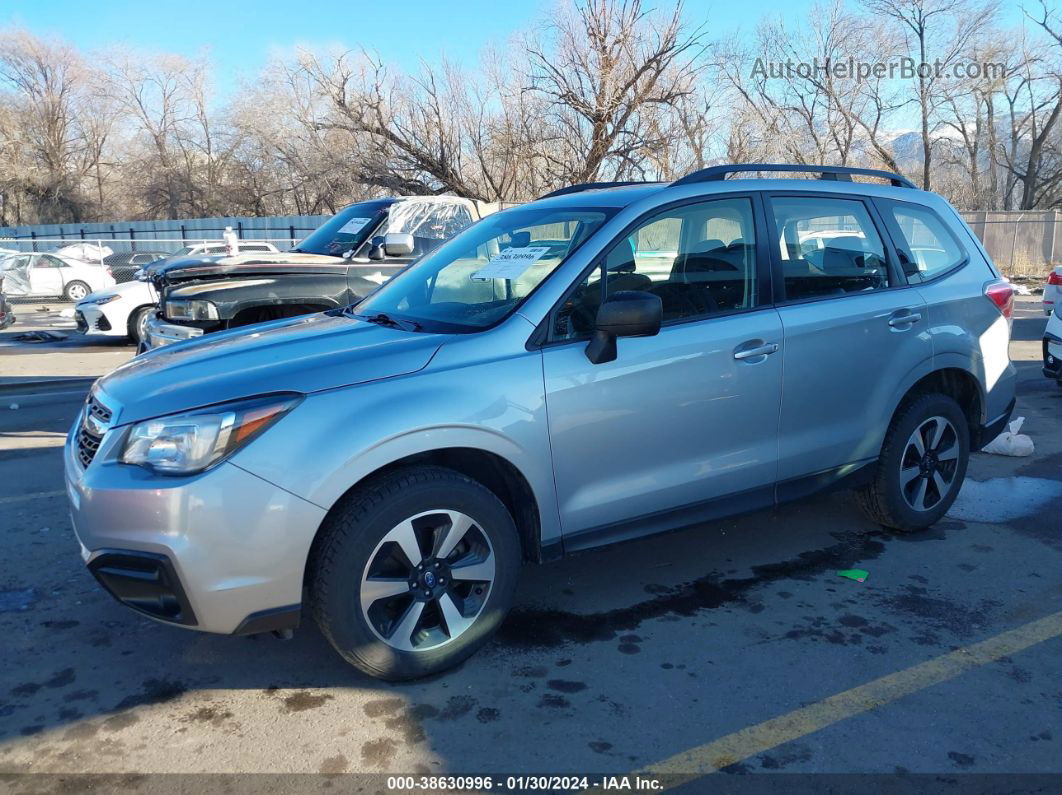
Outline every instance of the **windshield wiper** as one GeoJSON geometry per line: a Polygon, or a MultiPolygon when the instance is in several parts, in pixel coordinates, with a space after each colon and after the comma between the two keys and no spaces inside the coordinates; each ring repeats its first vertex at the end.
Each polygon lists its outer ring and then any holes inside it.
{"type": "Polygon", "coordinates": [[[423,327],[419,322],[403,318],[396,318],[384,313],[377,313],[370,315],[361,315],[350,311],[350,316],[372,323],[388,327],[416,331],[422,331],[423,327]]]}

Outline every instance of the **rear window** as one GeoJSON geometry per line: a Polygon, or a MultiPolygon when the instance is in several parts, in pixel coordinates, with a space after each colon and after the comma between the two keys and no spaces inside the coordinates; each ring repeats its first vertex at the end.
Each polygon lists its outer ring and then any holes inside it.
{"type": "Polygon", "coordinates": [[[967,255],[941,219],[930,209],[917,206],[890,202],[889,212],[898,229],[900,238],[897,242],[905,272],[924,281],[929,280],[961,264],[966,259],[967,255]]]}

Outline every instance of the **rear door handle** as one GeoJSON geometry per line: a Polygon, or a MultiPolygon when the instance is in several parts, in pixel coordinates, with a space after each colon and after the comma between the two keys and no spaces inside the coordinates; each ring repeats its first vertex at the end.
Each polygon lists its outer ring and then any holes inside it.
{"type": "Polygon", "coordinates": [[[908,310],[900,310],[892,315],[889,319],[888,324],[892,327],[896,327],[909,326],[921,320],[922,317],[921,313],[915,312],[908,310]]]}
{"type": "Polygon", "coordinates": [[[744,360],[757,357],[765,356],[777,352],[779,348],[778,344],[774,343],[769,343],[753,348],[745,349],[736,351],[733,355],[734,360],[744,360]]]}

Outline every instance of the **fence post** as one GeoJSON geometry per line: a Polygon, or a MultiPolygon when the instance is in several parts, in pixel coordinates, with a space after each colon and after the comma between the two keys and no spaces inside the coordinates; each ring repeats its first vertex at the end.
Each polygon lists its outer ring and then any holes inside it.
{"type": "Polygon", "coordinates": [[[37,251],[36,238],[36,232],[31,230],[30,234],[32,243],[31,244],[33,253],[37,251]]]}
{"type": "Polygon", "coordinates": [[[291,245],[294,245],[295,239],[295,228],[292,223],[289,227],[289,235],[292,241],[293,241],[291,245]]]}
{"type": "Polygon", "coordinates": [[[82,226],[79,230],[80,238],[81,240],[85,240],[85,231],[83,227],[82,226]]]}
{"type": "Polygon", "coordinates": [[[1050,235],[1049,258],[1048,264],[1050,268],[1054,268],[1056,238],[1058,219],[1058,211],[1056,210],[1051,211],[1050,235]]]}
{"type": "Polygon", "coordinates": [[[186,229],[184,224],[180,224],[180,229],[182,246],[184,245],[184,241],[186,237],[186,229]]]}
{"type": "Polygon", "coordinates": [[[238,239],[243,239],[243,230],[242,221],[238,221],[237,226],[237,233],[238,239]]]}
{"type": "Polygon", "coordinates": [[[136,251],[135,236],[135,231],[132,227],[129,230],[129,236],[131,244],[130,249],[131,253],[136,251]]]}

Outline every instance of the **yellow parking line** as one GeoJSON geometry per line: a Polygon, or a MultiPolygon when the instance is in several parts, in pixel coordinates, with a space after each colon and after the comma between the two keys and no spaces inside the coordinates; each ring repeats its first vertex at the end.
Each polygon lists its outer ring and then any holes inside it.
{"type": "Polygon", "coordinates": [[[30,494],[7,497],[0,497],[0,505],[4,505],[21,502],[60,496],[66,494],[62,489],[55,491],[49,491],[30,494]]]}
{"type": "Polygon", "coordinates": [[[956,677],[978,667],[1016,653],[1034,645],[1062,635],[1062,611],[982,641],[834,695],[817,702],[667,758],[637,773],[644,776],[669,775],[668,784],[673,786],[712,772],[785,743],[798,739],[835,723],[896,701],[908,695],[956,677]]]}

